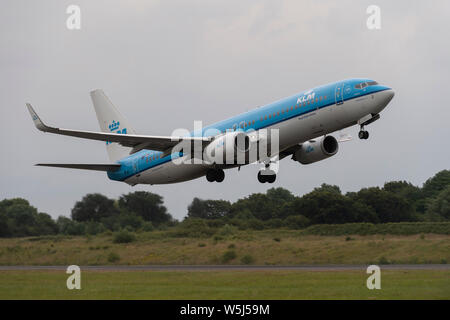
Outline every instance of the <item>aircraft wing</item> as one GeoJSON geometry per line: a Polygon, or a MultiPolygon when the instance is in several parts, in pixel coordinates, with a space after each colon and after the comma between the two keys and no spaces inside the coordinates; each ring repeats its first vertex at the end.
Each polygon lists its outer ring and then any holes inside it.
{"type": "Polygon", "coordinates": [[[119,164],[36,164],[36,166],[56,167],[61,168],[81,169],[85,170],[104,171],[114,171],[112,172],[119,170],[121,165],[119,164]]]}
{"type": "Polygon", "coordinates": [[[143,149],[147,149],[161,151],[167,151],[182,141],[197,141],[208,142],[212,141],[213,137],[194,137],[188,136],[184,137],[168,136],[131,135],[127,134],[107,133],[101,132],[84,131],[65,129],[47,126],[40,118],[34,110],[31,104],[27,103],[26,105],[36,127],[40,131],[86,139],[112,142],[116,142],[123,146],[133,148],[132,153],[136,152],[143,149]]]}

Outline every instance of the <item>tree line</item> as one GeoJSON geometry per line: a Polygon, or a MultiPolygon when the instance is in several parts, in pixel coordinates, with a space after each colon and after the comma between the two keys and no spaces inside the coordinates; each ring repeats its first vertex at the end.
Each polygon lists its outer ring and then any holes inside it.
{"type": "Polygon", "coordinates": [[[364,222],[375,224],[393,222],[450,221],[450,170],[442,170],[429,179],[420,187],[405,181],[394,181],[385,183],[383,187],[371,187],[343,194],[338,186],[324,184],[302,196],[297,196],[283,188],[273,188],[264,193],[254,193],[247,197],[239,199],[235,202],[195,198],[188,207],[185,219],[181,222],[175,220],[164,205],[163,199],[160,195],[149,192],[139,191],[123,195],[117,199],[111,199],[99,193],[88,194],[76,202],[71,212],[71,217],[59,216],[55,221],[50,215],[40,212],[26,200],[20,198],[0,200],[0,237],[17,237],[61,234],[74,235],[98,234],[107,231],[151,231],[157,229],[161,230],[173,227],[189,232],[196,232],[203,227],[221,227],[226,225],[243,229],[287,228],[300,229],[313,225],[364,222]]]}

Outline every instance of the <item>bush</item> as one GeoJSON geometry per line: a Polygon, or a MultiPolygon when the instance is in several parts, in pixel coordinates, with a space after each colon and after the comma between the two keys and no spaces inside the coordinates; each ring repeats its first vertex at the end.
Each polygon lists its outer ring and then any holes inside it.
{"type": "Polygon", "coordinates": [[[112,252],[108,255],[108,262],[115,263],[113,262],[118,262],[120,260],[120,256],[116,253],[112,252]]]}
{"type": "Polygon", "coordinates": [[[128,243],[132,242],[136,240],[136,238],[135,234],[130,232],[126,230],[123,230],[116,233],[115,234],[113,240],[114,243],[128,243]]]}
{"type": "Polygon", "coordinates": [[[227,250],[222,256],[222,261],[223,263],[227,263],[231,261],[232,260],[234,260],[237,256],[236,252],[233,250],[227,250]]]}
{"type": "Polygon", "coordinates": [[[387,259],[383,256],[381,257],[380,258],[378,264],[383,265],[391,264],[390,263],[388,259],[387,259]]]}
{"type": "Polygon", "coordinates": [[[149,232],[153,231],[155,229],[153,225],[150,221],[147,221],[143,223],[141,229],[143,230],[141,231],[149,232]]]}
{"type": "Polygon", "coordinates": [[[307,235],[321,235],[330,236],[353,235],[391,234],[394,235],[411,235],[424,233],[445,234],[450,234],[450,222],[401,222],[399,223],[386,223],[382,224],[360,223],[336,224],[313,225],[302,231],[302,234],[307,235]]]}
{"type": "Polygon", "coordinates": [[[226,224],[219,230],[218,234],[222,236],[229,236],[235,234],[237,230],[236,227],[233,226],[228,224],[226,224]]]}
{"type": "Polygon", "coordinates": [[[212,236],[216,231],[216,229],[212,228],[211,229],[203,219],[195,218],[188,218],[176,226],[174,231],[171,234],[172,236],[177,237],[184,237],[203,238],[212,236]]]}
{"type": "Polygon", "coordinates": [[[284,224],[287,228],[294,229],[302,229],[309,225],[310,224],[310,220],[304,216],[302,215],[292,215],[294,216],[289,216],[284,220],[284,224]]]}
{"type": "Polygon", "coordinates": [[[283,227],[283,220],[282,220],[278,218],[272,218],[274,219],[270,219],[264,222],[265,227],[268,228],[275,229],[283,227]]]}
{"type": "Polygon", "coordinates": [[[244,264],[248,265],[254,263],[254,258],[250,255],[244,255],[241,259],[241,263],[244,264]]]}

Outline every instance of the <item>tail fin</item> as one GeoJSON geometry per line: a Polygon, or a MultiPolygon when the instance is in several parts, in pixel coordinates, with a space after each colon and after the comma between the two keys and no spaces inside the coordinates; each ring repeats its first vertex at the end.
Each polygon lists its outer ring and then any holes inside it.
{"type": "MultiPolygon", "coordinates": [[[[103,90],[95,90],[90,93],[94,108],[97,116],[101,131],[106,133],[135,134],[135,132],[129,124],[127,120],[121,114],[111,102],[104,93],[103,90]]],[[[117,143],[106,142],[106,147],[110,160],[114,162],[129,155],[131,150],[131,148],[121,146],[117,143]]]]}

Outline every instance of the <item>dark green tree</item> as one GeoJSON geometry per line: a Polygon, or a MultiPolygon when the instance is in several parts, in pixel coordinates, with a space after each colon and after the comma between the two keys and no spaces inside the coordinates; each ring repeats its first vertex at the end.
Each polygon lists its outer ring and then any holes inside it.
{"type": "Polygon", "coordinates": [[[440,192],[448,186],[450,185],[450,170],[442,170],[436,174],[431,178],[428,179],[424,184],[422,188],[422,192],[424,197],[433,197],[437,196],[440,192]]]}
{"type": "Polygon", "coordinates": [[[71,215],[72,219],[79,222],[89,221],[93,221],[100,222],[104,218],[112,216],[118,214],[118,210],[114,204],[114,200],[110,199],[105,196],[101,194],[96,193],[94,194],[88,194],[82,198],[82,200],[77,202],[72,210],[71,215]]]}
{"type": "Polygon", "coordinates": [[[222,218],[226,216],[230,213],[231,209],[231,205],[229,201],[221,200],[203,200],[198,198],[194,198],[192,202],[188,207],[188,212],[187,217],[193,217],[207,219],[217,219],[222,218]]]}
{"type": "Polygon", "coordinates": [[[357,217],[355,212],[353,209],[353,203],[351,199],[339,193],[334,189],[328,190],[327,188],[323,189],[319,188],[292,202],[289,209],[292,214],[301,214],[310,220],[312,224],[332,224],[336,223],[337,224],[351,222],[355,222],[357,217]]]}
{"type": "Polygon", "coordinates": [[[151,221],[154,226],[166,223],[170,223],[173,219],[167,210],[163,203],[163,199],[160,195],[149,192],[141,191],[136,191],[138,192],[129,193],[120,197],[119,200],[119,205],[120,209],[126,211],[124,212],[133,213],[141,217],[146,221],[151,221]]]}
{"type": "Polygon", "coordinates": [[[403,197],[386,191],[376,187],[365,188],[356,193],[352,193],[351,196],[354,200],[373,208],[375,211],[380,223],[392,222],[414,221],[414,211],[411,204],[403,197]]]}
{"type": "Polygon", "coordinates": [[[443,219],[448,220],[450,219],[450,185],[449,185],[438,194],[437,197],[431,200],[427,211],[427,214],[432,215],[436,215],[436,214],[443,218],[443,219]]]}

